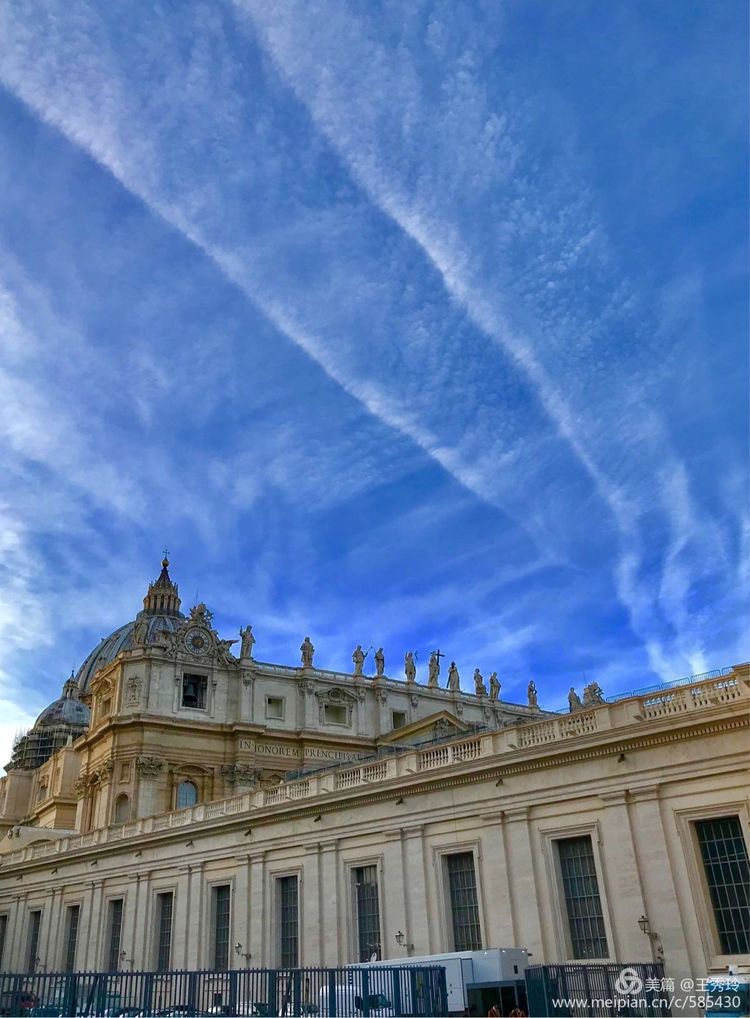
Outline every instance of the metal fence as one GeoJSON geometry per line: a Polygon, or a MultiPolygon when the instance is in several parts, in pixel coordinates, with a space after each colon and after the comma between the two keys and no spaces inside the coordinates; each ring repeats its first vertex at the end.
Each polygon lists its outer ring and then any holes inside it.
{"type": "Polygon", "coordinates": [[[357,1015],[427,1016],[448,1014],[445,969],[439,966],[379,967],[367,968],[242,969],[229,971],[107,972],[0,974],[0,1015],[28,1015],[32,1018],[57,1018],[61,1016],[178,1016],[184,1018],[201,1015],[251,1016],[336,1016],[357,1015]]]}
{"type": "Polygon", "coordinates": [[[552,1016],[559,1018],[608,1018],[613,1015],[622,1018],[660,1018],[671,1014],[668,1004],[670,993],[661,989],[664,974],[663,965],[642,963],[616,964],[575,964],[531,966],[526,969],[525,976],[529,1014],[537,1018],[552,1016]]]}

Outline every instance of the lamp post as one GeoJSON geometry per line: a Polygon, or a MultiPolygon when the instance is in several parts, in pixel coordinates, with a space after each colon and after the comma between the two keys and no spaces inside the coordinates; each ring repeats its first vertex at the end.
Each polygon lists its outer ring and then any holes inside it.
{"type": "Polygon", "coordinates": [[[642,932],[649,938],[652,949],[652,955],[657,962],[662,962],[664,957],[663,947],[660,942],[659,935],[657,932],[652,930],[649,918],[643,913],[638,921],[638,925],[642,932]]]}
{"type": "Polygon", "coordinates": [[[234,946],[235,952],[238,957],[244,957],[247,968],[247,963],[252,958],[251,952],[243,952],[243,946],[241,942],[237,942],[234,946]]]}

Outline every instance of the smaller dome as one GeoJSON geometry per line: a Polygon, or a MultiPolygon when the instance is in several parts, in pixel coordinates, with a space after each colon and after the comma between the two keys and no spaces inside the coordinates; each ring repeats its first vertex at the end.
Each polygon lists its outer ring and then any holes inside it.
{"type": "Polygon", "coordinates": [[[34,729],[62,725],[66,725],[76,728],[88,728],[90,720],[90,709],[78,699],[78,687],[74,680],[68,680],[65,685],[63,695],[44,709],[38,717],[34,725],[34,729]]]}
{"type": "Polygon", "coordinates": [[[79,687],[73,675],[64,684],[62,695],[43,710],[30,730],[15,740],[12,758],[5,770],[16,769],[33,770],[40,766],[55,752],[69,742],[84,734],[88,728],[90,720],[90,710],[79,700],[79,687]]]}

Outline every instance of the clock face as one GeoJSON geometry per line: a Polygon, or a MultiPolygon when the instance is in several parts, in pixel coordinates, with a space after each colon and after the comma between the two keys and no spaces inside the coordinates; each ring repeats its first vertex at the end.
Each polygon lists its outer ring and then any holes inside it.
{"type": "Polygon", "coordinates": [[[210,641],[207,632],[199,627],[191,627],[187,632],[185,636],[185,645],[189,652],[197,656],[201,656],[207,653],[210,648],[210,641]]]}

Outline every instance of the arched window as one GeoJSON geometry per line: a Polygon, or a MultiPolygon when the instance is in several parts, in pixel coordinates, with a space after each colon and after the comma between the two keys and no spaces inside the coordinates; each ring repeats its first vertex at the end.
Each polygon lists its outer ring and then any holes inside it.
{"type": "Polygon", "coordinates": [[[114,820],[115,823],[124,823],[129,820],[130,812],[130,801],[128,795],[124,794],[120,794],[117,798],[115,803],[114,820]]]}
{"type": "Polygon", "coordinates": [[[176,809],[186,808],[195,805],[198,799],[198,790],[196,785],[191,781],[183,781],[178,785],[176,799],[176,809]]]}

